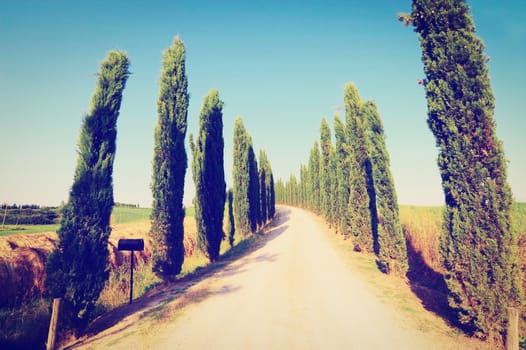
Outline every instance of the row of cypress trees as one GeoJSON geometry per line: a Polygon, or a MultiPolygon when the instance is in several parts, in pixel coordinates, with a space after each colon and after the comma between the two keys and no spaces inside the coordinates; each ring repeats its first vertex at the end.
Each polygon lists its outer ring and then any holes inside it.
{"type": "MultiPolygon", "coordinates": [[[[440,243],[440,250],[444,265],[449,304],[456,313],[459,322],[475,335],[502,344],[507,322],[507,308],[521,305],[523,296],[520,286],[520,273],[517,258],[517,238],[513,233],[510,213],[512,201],[511,191],[506,178],[506,163],[502,143],[496,136],[494,116],[494,97],[490,84],[483,41],[475,35],[475,28],[468,5],[462,0],[413,0],[411,13],[398,18],[407,25],[413,26],[419,37],[426,78],[421,81],[425,88],[428,106],[428,124],[435,137],[439,152],[438,161],[445,197],[444,223],[440,243]]],[[[389,256],[404,256],[403,238],[399,232],[398,210],[381,129],[381,124],[375,105],[367,101],[360,110],[357,90],[347,85],[345,97],[346,125],[336,116],[334,122],[335,144],[332,161],[327,122],[322,121],[321,136],[322,167],[334,175],[327,176],[324,170],[318,171],[320,159],[317,142],[311,151],[308,166],[300,166],[300,180],[292,175],[286,183],[279,181],[276,185],[278,201],[307,207],[321,213],[344,234],[351,234],[355,239],[355,250],[371,250],[371,240],[381,268],[389,271],[389,256]],[[369,153],[365,152],[364,125],[368,123],[365,131],[369,133],[369,153]],[[325,200],[331,196],[333,202],[325,200]],[[367,206],[371,215],[367,216],[367,206]]],[[[401,258],[400,270],[405,270],[407,263],[401,258]]]]}
{"type": "MultiPolygon", "coordinates": [[[[58,246],[50,255],[47,262],[45,286],[51,296],[63,298],[69,323],[77,329],[85,325],[92,317],[96,302],[109,276],[108,252],[108,239],[111,232],[110,219],[113,206],[113,164],[116,147],[116,124],[125,85],[129,74],[129,58],[121,51],[112,51],[102,63],[89,114],[85,116],[80,134],[78,163],[68,202],[64,208],[60,229],[58,246]]],[[[212,90],[204,99],[199,119],[199,134],[195,141],[190,137],[193,177],[196,186],[195,211],[198,235],[198,246],[212,262],[218,258],[221,241],[226,236],[233,247],[234,233],[238,232],[244,237],[255,231],[273,217],[275,212],[274,186],[271,166],[264,151],[260,152],[260,168],[254,154],[250,137],[244,128],[240,117],[236,121],[236,133],[234,137],[234,187],[227,192],[225,183],[222,103],[217,90],[212,90]],[[226,205],[227,220],[227,233],[222,232],[226,205]]],[[[153,241],[152,264],[154,272],[165,280],[172,280],[180,273],[184,259],[184,222],[185,212],[183,205],[184,183],[187,166],[185,143],[189,98],[185,64],[185,47],[180,38],[176,36],[173,43],[163,54],[160,89],[157,105],[158,118],[154,133],[154,152],[152,182],[153,203],[150,235],[153,241]]]]}
{"type": "MultiPolygon", "coordinates": [[[[252,141],[240,118],[235,121],[233,157],[234,161],[233,174],[233,188],[227,191],[226,187],[224,165],[223,104],[216,89],[212,89],[204,98],[199,118],[198,134],[196,139],[190,134],[190,147],[192,154],[192,171],[196,192],[194,200],[198,247],[211,262],[219,258],[221,241],[226,237],[231,247],[234,243],[234,235],[236,231],[243,237],[255,232],[275,215],[275,205],[272,169],[264,151],[260,152],[261,165],[258,169],[257,160],[253,150],[252,141]],[[225,215],[227,217],[226,234],[223,228],[225,215]]],[[[158,123],[155,133],[155,150],[152,189],[154,200],[153,206],[151,235],[154,239],[153,266],[156,273],[164,279],[173,279],[181,270],[184,259],[183,231],[184,210],[182,202],[187,159],[184,147],[187,124],[188,97],[187,88],[188,84],[185,72],[185,48],[180,38],[176,37],[173,44],[164,54],[161,87],[158,104],[158,123]]]]}
{"type": "Polygon", "coordinates": [[[404,275],[408,267],[406,247],[399,218],[398,205],[393,179],[390,171],[389,156],[386,147],[382,122],[375,103],[371,101],[362,101],[355,85],[349,82],[345,87],[344,97],[346,116],[345,124],[337,114],[334,118],[335,145],[333,144],[330,127],[326,119],[322,119],[320,129],[320,141],[316,140],[310,152],[308,164],[300,166],[300,180],[292,175],[286,183],[279,179],[276,185],[276,194],[278,202],[309,208],[324,217],[328,223],[344,235],[352,238],[355,251],[367,251],[376,253],[380,269],[386,273],[393,272],[404,275]]]}
{"type": "Polygon", "coordinates": [[[243,239],[265,225],[275,214],[275,200],[272,170],[265,152],[261,149],[259,166],[253,150],[252,139],[244,127],[241,117],[235,120],[233,156],[234,160],[233,173],[234,180],[233,189],[226,190],[226,184],[224,179],[223,152],[224,145],[222,133],[222,109],[223,103],[219,98],[217,90],[212,90],[209,95],[205,97],[200,117],[199,135],[195,143],[191,134],[190,141],[193,158],[192,168],[196,192],[194,203],[198,235],[198,247],[211,261],[215,261],[219,256],[221,241],[226,237],[232,248],[234,241],[234,233],[238,232],[243,239]],[[223,218],[227,217],[226,234],[223,230],[223,218]]]}
{"type": "Polygon", "coordinates": [[[238,117],[235,121],[234,125],[233,148],[233,214],[235,221],[236,232],[239,232],[242,237],[247,237],[249,234],[254,233],[263,225],[273,217],[275,213],[275,204],[274,183],[271,165],[264,150],[260,150],[260,163],[259,168],[253,147],[252,138],[244,126],[242,118],[238,117]]]}

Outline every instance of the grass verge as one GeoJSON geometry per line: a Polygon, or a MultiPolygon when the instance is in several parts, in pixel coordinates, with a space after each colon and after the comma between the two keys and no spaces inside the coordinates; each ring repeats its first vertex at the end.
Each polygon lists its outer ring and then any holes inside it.
{"type": "Polygon", "coordinates": [[[436,339],[437,344],[444,344],[444,349],[492,349],[490,346],[478,340],[467,337],[458,329],[450,325],[447,320],[433,312],[429,311],[415,292],[408,280],[404,277],[384,274],[377,269],[376,256],[373,254],[357,253],[353,251],[352,243],[328,228],[322,218],[316,217],[318,224],[324,229],[331,244],[349,269],[354,274],[368,286],[368,291],[377,297],[379,301],[387,305],[386,309],[390,310],[392,318],[404,327],[419,330],[431,339],[436,339]]]}

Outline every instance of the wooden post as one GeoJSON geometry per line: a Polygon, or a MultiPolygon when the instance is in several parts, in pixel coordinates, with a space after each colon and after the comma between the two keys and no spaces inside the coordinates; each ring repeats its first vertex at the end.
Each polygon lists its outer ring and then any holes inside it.
{"type": "Polygon", "coordinates": [[[519,350],[518,324],[519,311],[518,308],[512,307],[508,307],[508,325],[506,339],[506,350],[519,350]]]}
{"type": "Polygon", "coordinates": [[[54,298],[53,300],[53,304],[51,317],[49,329],[46,350],[53,350],[56,348],[55,343],[56,339],[57,327],[59,315],[61,299],[59,298],[54,298]]]}
{"type": "Polygon", "coordinates": [[[130,291],[129,304],[132,304],[133,294],[133,279],[134,261],[134,250],[131,250],[131,260],[130,279],[130,291]]]}

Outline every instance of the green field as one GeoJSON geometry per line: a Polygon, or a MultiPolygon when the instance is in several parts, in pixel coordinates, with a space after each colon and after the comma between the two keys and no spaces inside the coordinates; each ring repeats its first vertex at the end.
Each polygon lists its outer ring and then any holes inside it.
{"type": "Polygon", "coordinates": [[[5,225],[4,228],[0,227],[0,236],[5,236],[9,235],[22,233],[26,234],[30,234],[46,232],[52,232],[58,230],[60,225],[56,224],[50,225],[5,225]]]}
{"type": "MultiPolygon", "coordinates": [[[[151,212],[151,208],[137,208],[121,206],[115,206],[112,215],[112,224],[120,224],[136,222],[141,222],[149,220],[151,212]]],[[[30,234],[56,231],[61,226],[58,224],[53,224],[51,225],[5,225],[5,227],[0,227],[0,236],[3,236],[21,233],[30,234]]]]}
{"type": "MultiPolygon", "coordinates": [[[[139,208],[123,206],[114,206],[112,214],[112,224],[121,224],[137,222],[142,222],[150,220],[152,208],[139,208]]],[[[61,226],[58,224],[53,224],[51,225],[6,225],[2,228],[0,226],[0,236],[4,236],[21,233],[30,234],[56,231],[61,226]]],[[[193,217],[195,212],[193,207],[191,208],[186,208],[186,215],[193,217]]]]}
{"type": "Polygon", "coordinates": [[[151,208],[137,208],[131,207],[117,206],[113,208],[112,217],[112,224],[122,224],[127,223],[148,221],[150,218],[151,208]]]}

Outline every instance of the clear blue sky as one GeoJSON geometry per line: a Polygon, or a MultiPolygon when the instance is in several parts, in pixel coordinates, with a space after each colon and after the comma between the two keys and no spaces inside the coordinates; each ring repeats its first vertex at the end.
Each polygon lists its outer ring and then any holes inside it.
{"type": "MultiPolygon", "coordinates": [[[[162,51],[171,44],[174,36],[179,34],[187,47],[187,72],[190,93],[189,132],[196,133],[198,116],[203,98],[211,88],[217,88],[224,103],[225,168],[229,184],[231,176],[232,130],[235,118],[240,115],[253,139],[256,152],[265,148],[276,178],[287,179],[291,173],[297,174],[301,163],[307,163],[310,148],[319,135],[320,118],[326,116],[332,125],[334,111],[343,104],[343,87],[346,82],[355,82],[363,98],[376,101],[383,119],[398,197],[401,204],[440,205],[444,201],[436,162],[437,152],[434,139],[425,122],[427,112],[424,89],[416,81],[424,76],[417,34],[397,22],[396,13],[410,11],[410,0],[326,1],[82,1],[0,0],[0,203],[33,203],[43,205],[57,205],[67,200],[77,159],[77,143],[82,117],[88,112],[100,62],[111,49],[119,49],[128,53],[132,63],[118,123],[117,153],[114,170],[115,201],[151,206],[151,165],[153,153],[153,132],[157,117],[156,108],[162,51]]],[[[526,1],[479,0],[471,2],[478,35],[486,42],[492,84],[496,98],[497,134],[502,139],[509,163],[508,178],[516,200],[526,202],[526,29],[526,1]]],[[[193,196],[193,182],[188,168],[184,203],[190,204],[193,196]]]]}

